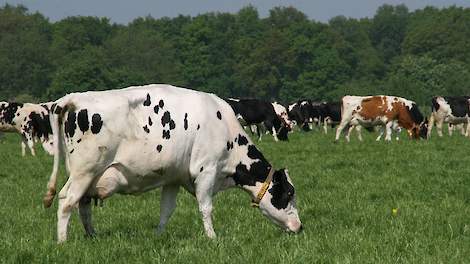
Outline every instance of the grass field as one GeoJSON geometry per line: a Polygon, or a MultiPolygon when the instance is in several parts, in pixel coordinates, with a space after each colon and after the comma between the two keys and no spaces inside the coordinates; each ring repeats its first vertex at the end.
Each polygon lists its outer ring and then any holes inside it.
{"type": "MultiPolygon", "coordinates": [[[[430,141],[409,141],[403,134],[401,142],[374,142],[373,135],[365,135],[365,142],[359,144],[354,134],[350,143],[333,144],[333,133],[325,135],[318,133],[293,133],[288,143],[275,143],[268,135],[258,144],[265,155],[277,168],[287,167],[296,187],[299,213],[305,229],[301,234],[291,235],[281,231],[250,206],[249,196],[237,188],[216,195],[214,209],[214,225],[218,238],[214,240],[206,239],[195,199],[183,190],[179,194],[177,208],[164,234],[157,236],[154,231],[159,218],[159,190],[153,191],[140,196],[114,196],[104,202],[104,207],[93,207],[94,224],[98,234],[95,239],[86,239],[77,212],[72,215],[68,241],[60,246],[56,244],[56,203],[48,210],[42,209],[42,199],[53,161],[41,150],[36,158],[29,156],[22,159],[18,135],[8,135],[0,144],[0,262],[5,263],[156,263],[163,262],[218,263],[458,263],[470,263],[470,140],[460,136],[438,138],[434,136],[430,141]],[[399,208],[396,215],[392,214],[392,208],[399,208]]],[[[62,173],[60,177],[62,185],[66,179],[62,173]]]]}

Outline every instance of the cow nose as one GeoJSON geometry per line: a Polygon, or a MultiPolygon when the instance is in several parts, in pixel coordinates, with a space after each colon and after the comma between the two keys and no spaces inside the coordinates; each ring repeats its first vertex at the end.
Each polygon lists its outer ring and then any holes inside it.
{"type": "Polygon", "coordinates": [[[302,224],[301,225],[299,231],[300,232],[302,232],[304,228],[302,224]]]}

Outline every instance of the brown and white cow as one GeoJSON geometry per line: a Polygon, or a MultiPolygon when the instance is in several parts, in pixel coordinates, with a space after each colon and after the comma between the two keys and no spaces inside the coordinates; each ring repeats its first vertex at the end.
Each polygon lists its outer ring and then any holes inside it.
{"type": "Polygon", "coordinates": [[[421,137],[426,139],[427,129],[427,123],[424,118],[415,102],[399,97],[378,95],[380,96],[345,96],[342,98],[341,121],[337,129],[335,141],[338,140],[343,129],[349,125],[358,127],[360,125],[366,127],[381,126],[385,126],[386,130],[386,134],[385,141],[391,141],[392,127],[396,119],[399,126],[407,130],[410,137],[417,139],[421,137]]]}
{"type": "Polygon", "coordinates": [[[25,156],[26,152],[26,146],[28,146],[33,156],[35,156],[34,143],[37,140],[42,143],[44,149],[51,155],[53,150],[52,141],[48,139],[52,133],[49,121],[48,107],[46,103],[41,105],[37,104],[9,102],[0,102],[0,132],[12,132],[20,134],[22,138],[21,146],[22,148],[22,156],[25,156]]]}

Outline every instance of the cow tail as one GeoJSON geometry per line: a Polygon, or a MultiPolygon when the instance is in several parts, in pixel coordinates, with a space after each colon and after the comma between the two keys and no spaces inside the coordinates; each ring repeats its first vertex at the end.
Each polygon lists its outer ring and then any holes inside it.
{"type": "Polygon", "coordinates": [[[62,138],[61,137],[62,134],[60,130],[60,122],[63,118],[64,113],[66,112],[66,107],[59,104],[53,107],[49,116],[52,131],[53,139],[53,154],[54,156],[53,169],[48,182],[47,187],[47,192],[43,199],[43,204],[45,208],[49,208],[52,204],[54,198],[56,194],[56,190],[57,174],[58,174],[61,151],[62,138]]]}

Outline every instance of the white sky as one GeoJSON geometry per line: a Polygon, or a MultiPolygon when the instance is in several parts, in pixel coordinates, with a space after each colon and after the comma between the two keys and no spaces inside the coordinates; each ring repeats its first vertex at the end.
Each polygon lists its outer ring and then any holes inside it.
{"type": "Polygon", "coordinates": [[[355,18],[372,17],[379,6],[385,3],[395,5],[405,3],[411,11],[429,5],[440,7],[453,5],[465,7],[470,7],[470,0],[288,0],[284,1],[278,0],[173,0],[94,0],[0,0],[0,7],[8,3],[12,5],[22,4],[32,12],[38,11],[54,22],[68,16],[82,15],[89,16],[108,17],[113,22],[126,24],[136,18],[150,15],[156,19],[164,16],[173,17],[181,14],[194,16],[201,13],[212,12],[229,12],[234,13],[243,7],[250,4],[257,8],[262,17],[267,17],[270,9],[276,6],[292,6],[304,13],[311,19],[327,22],[331,18],[338,15],[355,18]]]}

